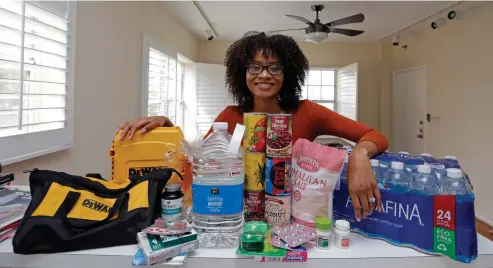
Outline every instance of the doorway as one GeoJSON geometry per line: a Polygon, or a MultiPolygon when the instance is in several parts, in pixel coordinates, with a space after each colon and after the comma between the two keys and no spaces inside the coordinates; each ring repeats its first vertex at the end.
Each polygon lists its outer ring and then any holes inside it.
{"type": "Polygon", "coordinates": [[[393,71],[392,100],[392,151],[396,152],[400,151],[404,151],[408,152],[412,155],[418,155],[426,152],[426,140],[427,136],[426,131],[427,116],[426,105],[426,95],[427,87],[426,68],[424,66],[402,70],[393,71]]]}

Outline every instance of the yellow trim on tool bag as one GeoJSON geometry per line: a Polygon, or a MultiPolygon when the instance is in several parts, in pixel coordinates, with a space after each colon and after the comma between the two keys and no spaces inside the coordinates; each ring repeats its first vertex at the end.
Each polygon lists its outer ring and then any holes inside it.
{"type": "MultiPolygon", "coordinates": [[[[104,220],[108,215],[110,209],[114,204],[117,198],[103,198],[99,197],[93,193],[85,190],[77,190],[67,186],[63,186],[57,183],[53,182],[47,192],[45,196],[31,216],[54,216],[66,198],[69,192],[76,192],[81,194],[76,203],[66,217],[73,219],[78,219],[98,221],[104,220]]],[[[148,194],[148,182],[144,181],[136,185],[129,190],[128,211],[140,208],[145,208],[149,207],[148,194]]],[[[128,183],[123,184],[109,183],[104,185],[111,189],[116,185],[120,186],[114,188],[124,188],[128,183]]],[[[117,218],[118,214],[111,218],[113,219],[117,218]]]]}
{"type": "Polygon", "coordinates": [[[148,181],[143,181],[130,189],[129,192],[129,198],[128,207],[127,211],[131,211],[135,209],[141,208],[145,208],[149,207],[149,195],[148,191],[149,187],[148,181]]]}
{"type": "Polygon", "coordinates": [[[109,189],[121,189],[126,187],[130,182],[129,180],[128,180],[124,182],[116,183],[115,181],[111,180],[112,181],[107,181],[95,178],[89,177],[85,177],[85,178],[95,182],[97,182],[109,189]]]}

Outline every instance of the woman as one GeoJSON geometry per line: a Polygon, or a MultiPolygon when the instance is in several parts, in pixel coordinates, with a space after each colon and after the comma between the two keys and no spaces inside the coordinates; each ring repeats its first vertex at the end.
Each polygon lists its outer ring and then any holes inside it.
{"type": "MultiPolygon", "coordinates": [[[[309,67],[309,63],[297,44],[292,38],[281,35],[275,35],[269,36],[264,33],[250,32],[230,46],[226,54],[225,64],[226,68],[226,84],[235,101],[239,105],[226,107],[216,118],[215,122],[228,122],[229,127],[228,132],[232,133],[236,123],[243,124],[243,113],[247,112],[280,113],[291,113],[293,120],[293,144],[299,137],[313,141],[318,135],[334,135],[357,143],[349,158],[348,167],[348,186],[357,220],[366,217],[374,211],[376,206],[381,211],[381,197],[377,186],[376,179],[369,162],[370,157],[387,149],[388,143],[386,138],[380,133],[360,123],[344,117],[322,106],[307,100],[300,100],[302,91],[301,87],[304,83],[309,67]]],[[[161,126],[174,126],[165,116],[144,118],[126,123],[119,129],[123,129],[121,140],[128,134],[130,140],[138,129],[142,134],[161,126]]]]}

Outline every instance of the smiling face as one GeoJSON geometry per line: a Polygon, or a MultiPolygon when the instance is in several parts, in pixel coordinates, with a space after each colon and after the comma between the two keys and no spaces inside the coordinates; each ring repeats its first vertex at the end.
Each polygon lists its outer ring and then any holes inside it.
{"type": "Polygon", "coordinates": [[[282,67],[277,57],[271,56],[266,57],[263,55],[263,51],[257,51],[253,59],[247,68],[246,77],[247,86],[252,93],[256,98],[267,99],[277,98],[278,95],[282,87],[284,78],[284,74],[282,71],[282,67]]]}

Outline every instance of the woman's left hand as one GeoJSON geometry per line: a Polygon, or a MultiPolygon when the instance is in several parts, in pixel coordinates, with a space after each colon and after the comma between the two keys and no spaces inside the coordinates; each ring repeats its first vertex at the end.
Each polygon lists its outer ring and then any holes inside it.
{"type": "Polygon", "coordinates": [[[362,217],[365,218],[369,216],[375,209],[376,206],[381,213],[382,205],[381,197],[375,175],[371,167],[367,149],[355,147],[349,156],[348,165],[348,173],[347,178],[349,191],[355,212],[356,220],[360,221],[362,217]]]}

